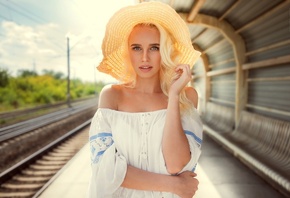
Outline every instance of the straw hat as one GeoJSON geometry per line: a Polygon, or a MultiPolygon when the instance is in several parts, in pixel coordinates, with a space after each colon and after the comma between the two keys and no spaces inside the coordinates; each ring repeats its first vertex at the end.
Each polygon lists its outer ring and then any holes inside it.
{"type": "Polygon", "coordinates": [[[126,52],[128,38],[134,26],[140,23],[146,23],[159,24],[172,35],[175,48],[181,53],[180,64],[186,64],[193,65],[200,55],[200,53],[194,49],[191,42],[189,30],[185,22],[171,6],[160,2],[153,1],[151,2],[144,2],[136,5],[124,7],[118,11],[112,16],[107,25],[104,39],[102,44],[103,60],[97,68],[100,71],[110,75],[118,80],[125,82],[129,80],[132,75],[132,71],[125,65],[124,56],[126,52]]]}

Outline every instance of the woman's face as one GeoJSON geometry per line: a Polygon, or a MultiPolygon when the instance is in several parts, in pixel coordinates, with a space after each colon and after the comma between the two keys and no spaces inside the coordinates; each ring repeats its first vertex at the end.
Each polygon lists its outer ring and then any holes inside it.
{"type": "Polygon", "coordinates": [[[160,48],[160,34],[157,28],[147,25],[139,25],[134,27],[129,37],[128,42],[129,49],[128,50],[131,63],[137,75],[142,78],[148,78],[152,77],[159,76],[159,74],[161,59],[159,48],[160,48]]]}

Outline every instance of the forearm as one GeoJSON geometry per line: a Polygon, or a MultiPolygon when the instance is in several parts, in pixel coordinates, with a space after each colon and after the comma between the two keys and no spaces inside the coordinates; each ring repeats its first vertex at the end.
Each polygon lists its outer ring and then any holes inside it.
{"type": "Polygon", "coordinates": [[[181,120],[179,105],[179,96],[173,94],[169,96],[166,119],[164,128],[164,132],[162,142],[162,148],[164,157],[168,171],[172,174],[179,172],[188,162],[190,159],[190,149],[188,141],[182,127],[181,120]]]}
{"type": "Polygon", "coordinates": [[[177,181],[178,178],[173,176],[161,174],[145,171],[141,169],[136,168],[132,166],[128,165],[127,172],[124,180],[122,184],[122,187],[139,190],[170,192],[174,193],[174,189],[175,189],[178,182],[177,181]]]}

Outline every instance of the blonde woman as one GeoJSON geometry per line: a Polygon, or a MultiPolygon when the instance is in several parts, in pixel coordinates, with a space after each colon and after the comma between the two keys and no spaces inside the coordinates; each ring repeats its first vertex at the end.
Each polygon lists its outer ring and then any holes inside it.
{"type": "Polygon", "coordinates": [[[187,86],[191,79],[191,67],[199,56],[199,52],[195,51],[191,44],[189,31],[185,23],[175,11],[168,5],[158,2],[147,2],[125,7],[117,12],[108,23],[102,47],[104,57],[97,69],[120,80],[120,84],[107,86],[100,92],[99,107],[92,121],[90,132],[90,136],[92,171],[89,193],[89,197],[96,198],[114,197],[147,198],[159,197],[170,198],[179,197],[188,198],[193,196],[198,188],[198,181],[194,172],[201,151],[202,135],[202,124],[196,110],[198,97],[194,88],[187,86]]]}

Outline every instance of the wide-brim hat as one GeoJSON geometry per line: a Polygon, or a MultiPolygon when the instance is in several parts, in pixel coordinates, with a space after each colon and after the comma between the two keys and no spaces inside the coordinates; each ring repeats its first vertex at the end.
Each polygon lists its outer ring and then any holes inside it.
{"type": "Polygon", "coordinates": [[[102,45],[103,60],[102,61],[97,68],[100,71],[110,75],[118,80],[125,82],[131,78],[132,74],[126,65],[124,60],[127,46],[128,38],[134,26],[141,23],[146,23],[159,24],[172,36],[175,49],[179,52],[180,55],[179,64],[189,64],[191,68],[201,54],[193,48],[188,27],[185,22],[175,10],[167,4],[159,2],[153,1],[151,2],[143,2],[132,6],[128,6],[121,9],[114,14],[107,23],[106,30],[102,45]]]}

